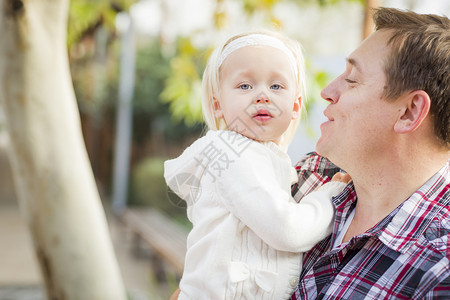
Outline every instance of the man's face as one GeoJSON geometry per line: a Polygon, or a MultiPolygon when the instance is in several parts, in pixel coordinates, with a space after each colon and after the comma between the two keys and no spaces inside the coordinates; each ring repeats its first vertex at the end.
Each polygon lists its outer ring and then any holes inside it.
{"type": "Polygon", "coordinates": [[[216,110],[216,117],[224,118],[230,130],[236,131],[252,139],[260,141],[271,141],[278,143],[282,134],[286,131],[292,119],[296,117],[299,107],[296,79],[294,69],[286,55],[281,50],[268,46],[247,46],[233,52],[226,58],[221,67],[220,76],[219,94],[217,98],[220,107],[216,110]]]}
{"type": "Polygon", "coordinates": [[[324,113],[328,120],[321,125],[321,136],[316,147],[318,153],[325,156],[344,169],[349,168],[358,163],[358,167],[364,167],[364,162],[372,162],[389,152],[390,141],[394,134],[393,129],[398,112],[395,102],[389,101],[383,98],[383,94],[386,82],[384,67],[390,48],[386,45],[390,35],[389,31],[382,30],[374,33],[359,46],[348,58],[345,72],[338,77],[322,90],[321,97],[330,102],[324,113]]]}

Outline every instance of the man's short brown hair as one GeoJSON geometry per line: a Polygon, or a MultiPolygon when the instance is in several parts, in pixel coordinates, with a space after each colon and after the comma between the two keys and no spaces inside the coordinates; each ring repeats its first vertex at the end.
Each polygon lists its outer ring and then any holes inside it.
{"type": "Polygon", "coordinates": [[[376,30],[389,30],[393,33],[389,43],[392,47],[390,55],[385,62],[386,84],[385,96],[389,99],[395,99],[405,92],[415,90],[424,90],[429,96],[431,100],[430,112],[436,136],[449,147],[450,143],[450,36],[450,21],[447,17],[429,14],[420,14],[410,11],[403,11],[391,8],[377,8],[373,14],[376,30]]]}

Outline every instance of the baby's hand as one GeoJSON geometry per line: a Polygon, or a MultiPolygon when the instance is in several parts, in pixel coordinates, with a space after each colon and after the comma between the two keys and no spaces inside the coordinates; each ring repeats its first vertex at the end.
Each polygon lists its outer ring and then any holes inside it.
{"type": "Polygon", "coordinates": [[[343,182],[347,184],[352,180],[350,175],[345,173],[339,172],[332,177],[331,181],[336,181],[343,182]]]}

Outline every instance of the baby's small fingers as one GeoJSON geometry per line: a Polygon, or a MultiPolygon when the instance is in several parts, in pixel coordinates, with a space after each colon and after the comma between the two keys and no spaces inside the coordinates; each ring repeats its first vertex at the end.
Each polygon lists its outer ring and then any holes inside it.
{"type": "Polygon", "coordinates": [[[334,181],[340,181],[343,174],[342,172],[336,172],[338,173],[334,174],[331,180],[334,181]]]}
{"type": "Polygon", "coordinates": [[[338,181],[342,182],[347,183],[351,181],[351,176],[347,174],[340,172],[338,172],[333,176],[331,180],[334,181],[338,181]]]}
{"type": "Polygon", "coordinates": [[[349,183],[352,179],[350,175],[348,174],[343,174],[341,178],[341,180],[342,182],[349,183]]]}

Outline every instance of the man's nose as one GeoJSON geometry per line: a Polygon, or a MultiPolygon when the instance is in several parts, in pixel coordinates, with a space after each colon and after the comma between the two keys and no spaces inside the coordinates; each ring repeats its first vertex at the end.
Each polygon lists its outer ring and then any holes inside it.
{"type": "Polygon", "coordinates": [[[337,81],[337,79],[336,79],[330,83],[324,88],[322,89],[321,93],[321,97],[325,100],[331,103],[337,103],[339,99],[339,91],[337,81]]]}

